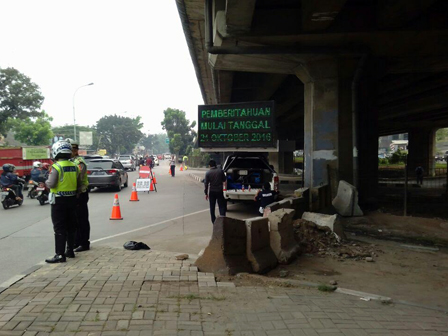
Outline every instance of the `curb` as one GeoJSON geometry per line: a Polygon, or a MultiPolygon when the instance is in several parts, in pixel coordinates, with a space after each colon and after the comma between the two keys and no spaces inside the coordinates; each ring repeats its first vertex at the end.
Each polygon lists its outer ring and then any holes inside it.
{"type": "MultiPolygon", "coordinates": [[[[443,312],[443,313],[448,314],[448,308],[443,308],[431,306],[410,302],[403,300],[398,300],[394,301],[392,298],[375,294],[347,289],[343,288],[336,288],[334,292],[341,294],[346,295],[356,296],[365,301],[369,301],[371,300],[376,301],[387,304],[398,304],[415,307],[443,312]]],[[[265,283],[273,282],[275,283],[288,284],[294,286],[304,286],[314,288],[318,288],[321,284],[306,281],[287,279],[271,278],[256,274],[240,273],[240,278],[241,277],[253,278],[260,280],[265,283]]],[[[237,273],[236,277],[239,276],[237,273]]]]}
{"type": "Polygon", "coordinates": [[[14,284],[19,281],[41,268],[43,265],[43,263],[39,263],[31,267],[24,271],[24,274],[20,274],[13,277],[0,284],[0,294],[14,284]]]}
{"type": "Polygon", "coordinates": [[[190,173],[189,176],[199,182],[201,182],[202,178],[201,178],[196,175],[192,173],[190,173]]]}

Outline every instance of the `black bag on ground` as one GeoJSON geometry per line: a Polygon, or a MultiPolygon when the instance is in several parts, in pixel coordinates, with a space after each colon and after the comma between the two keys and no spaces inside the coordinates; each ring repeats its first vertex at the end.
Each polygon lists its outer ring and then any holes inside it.
{"type": "Polygon", "coordinates": [[[123,246],[125,249],[130,250],[138,250],[142,249],[146,250],[150,250],[150,248],[149,246],[142,242],[128,241],[123,246]]]}

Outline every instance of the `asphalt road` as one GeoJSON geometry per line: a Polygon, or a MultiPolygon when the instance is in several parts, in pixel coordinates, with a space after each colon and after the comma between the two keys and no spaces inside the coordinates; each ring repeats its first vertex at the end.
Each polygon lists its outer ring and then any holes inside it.
{"type": "MultiPolygon", "coordinates": [[[[212,230],[207,202],[204,197],[202,184],[189,177],[187,172],[178,171],[175,178],[168,175],[168,161],[160,161],[160,166],[155,168],[158,192],[138,193],[140,202],[129,202],[132,184],[118,193],[123,220],[112,221],[108,219],[111,214],[115,192],[111,190],[96,189],[90,193],[89,209],[90,215],[92,250],[98,244],[105,244],[119,248],[128,240],[144,241],[154,249],[197,254],[208,243],[212,230]]],[[[38,201],[26,198],[23,205],[6,210],[0,209],[0,286],[12,278],[23,273],[31,267],[44,261],[46,257],[54,255],[54,239],[49,205],[40,206],[38,201]]],[[[133,181],[138,177],[138,172],[129,172],[129,180],[133,181]]],[[[82,253],[77,253],[77,257],[82,258],[82,253]]]]}

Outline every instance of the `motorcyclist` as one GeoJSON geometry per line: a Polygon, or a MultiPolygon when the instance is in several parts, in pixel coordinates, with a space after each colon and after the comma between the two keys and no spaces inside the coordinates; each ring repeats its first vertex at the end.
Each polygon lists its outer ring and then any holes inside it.
{"type": "Polygon", "coordinates": [[[3,171],[0,178],[0,182],[3,188],[4,187],[8,187],[14,190],[16,195],[16,199],[17,201],[21,201],[23,199],[22,188],[19,184],[19,182],[20,182],[24,183],[25,181],[17,176],[14,172],[15,166],[12,164],[8,164],[8,163],[3,165],[2,170],[3,168],[3,171]]]}
{"type": "Polygon", "coordinates": [[[42,165],[42,169],[43,181],[40,181],[43,182],[46,180],[47,180],[49,173],[50,164],[48,163],[43,163],[42,165]]]}
{"type": "Polygon", "coordinates": [[[33,162],[33,168],[31,171],[31,180],[36,181],[34,182],[39,182],[39,180],[41,175],[41,171],[42,163],[38,161],[34,161],[36,162],[33,162]]]}

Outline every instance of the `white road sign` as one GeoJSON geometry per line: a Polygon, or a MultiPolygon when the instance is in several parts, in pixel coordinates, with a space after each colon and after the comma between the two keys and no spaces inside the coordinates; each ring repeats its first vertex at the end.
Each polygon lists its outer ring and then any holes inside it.
{"type": "Polygon", "coordinates": [[[136,190],[137,192],[142,191],[149,191],[150,189],[150,187],[151,179],[137,179],[136,182],[136,190]]]}

